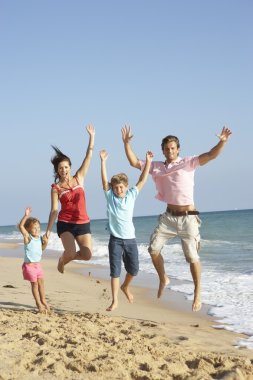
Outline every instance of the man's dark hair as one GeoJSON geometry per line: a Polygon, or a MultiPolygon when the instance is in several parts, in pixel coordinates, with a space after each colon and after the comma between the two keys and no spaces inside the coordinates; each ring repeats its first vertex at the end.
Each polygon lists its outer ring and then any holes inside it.
{"type": "Polygon", "coordinates": [[[177,148],[180,148],[180,144],[179,139],[175,136],[171,135],[167,135],[169,136],[164,137],[161,144],[162,150],[164,150],[165,143],[166,145],[168,142],[172,142],[172,141],[176,142],[177,146],[177,148]]]}

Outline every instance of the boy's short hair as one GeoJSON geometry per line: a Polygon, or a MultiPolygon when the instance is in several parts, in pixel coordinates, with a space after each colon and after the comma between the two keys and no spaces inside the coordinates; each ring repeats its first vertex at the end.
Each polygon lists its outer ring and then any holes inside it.
{"type": "Polygon", "coordinates": [[[40,222],[39,219],[33,217],[29,217],[25,222],[24,225],[25,229],[31,228],[30,227],[30,226],[36,223],[38,223],[40,226],[40,222]]]}
{"type": "Polygon", "coordinates": [[[113,188],[114,185],[118,185],[118,184],[122,183],[126,186],[128,186],[128,178],[126,174],[124,173],[120,173],[115,175],[111,178],[110,184],[113,188]]]}

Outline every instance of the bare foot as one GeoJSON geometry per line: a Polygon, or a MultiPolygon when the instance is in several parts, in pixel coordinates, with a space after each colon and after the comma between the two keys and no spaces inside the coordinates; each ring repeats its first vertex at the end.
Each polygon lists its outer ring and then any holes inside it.
{"type": "Polygon", "coordinates": [[[167,275],[164,275],[164,280],[160,280],[159,287],[157,295],[157,298],[160,298],[162,294],[164,289],[170,282],[169,277],[168,279],[167,275]]]}
{"type": "Polygon", "coordinates": [[[195,291],[194,298],[192,306],[192,311],[195,312],[199,311],[200,310],[202,306],[200,292],[195,291]]]}
{"type": "Polygon", "coordinates": [[[117,308],[118,304],[118,303],[113,301],[111,305],[105,310],[108,311],[112,311],[117,308]]]}
{"type": "Polygon", "coordinates": [[[134,298],[131,292],[130,292],[128,287],[122,285],[121,287],[120,287],[123,292],[126,296],[129,302],[132,303],[133,303],[133,300],[134,298]]]}
{"type": "Polygon", "coordinates": [[[43,314],[47,313],[46,312],[46,309],[42,306],[43,307],[38,307],[38,313],[43,314]]]}
{"type": "Polygon", "coordinates": [[[58,271],[63,274],[64,272],[64,264],[62,256],[60,256],[57,267],[58,271]]]}
{"type": "Polygon", "coordinates": [[[44,308],[45,306],[46,312],[50,314],[51,310],[49,305],[45,302],[43,304],[44,308]]]}

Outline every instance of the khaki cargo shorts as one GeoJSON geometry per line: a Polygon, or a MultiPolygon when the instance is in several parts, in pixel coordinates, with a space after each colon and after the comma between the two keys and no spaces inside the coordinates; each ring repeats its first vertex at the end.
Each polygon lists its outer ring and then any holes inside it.
{"type": "Polygon", "coordinates": [[[161,214],[159,218],[159,223],[150,238],[149,253],[152,255],[156,255],[160,253],[162,249],[166,242],[177,236],[181,239],[182,248],[187,262],[192,263],[199,261],[199,257],[198,252],[200,248],[200,237],[199,228],[201,224],[201,219],[196,215],[176,216],[172,216],[170,213],[166,212],[161,214]]]}

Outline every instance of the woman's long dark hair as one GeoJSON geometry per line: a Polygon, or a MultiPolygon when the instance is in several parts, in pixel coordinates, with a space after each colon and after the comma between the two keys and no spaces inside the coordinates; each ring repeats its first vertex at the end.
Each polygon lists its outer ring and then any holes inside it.
{"type": "Polygon", "coordinates": [[[59,178],[58,172],[58,168],[59,164],[63,161],[67,161],[71,167],[71,164],[72,166],[70,158],[63,153],[61,151],[58,147],[51,145],[54,150],[56,154],[52,157],[51,162],[52,163],[54,167],[54,171],[55,183],[56,183],[58,178],[59,178]]]}

